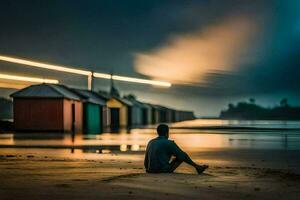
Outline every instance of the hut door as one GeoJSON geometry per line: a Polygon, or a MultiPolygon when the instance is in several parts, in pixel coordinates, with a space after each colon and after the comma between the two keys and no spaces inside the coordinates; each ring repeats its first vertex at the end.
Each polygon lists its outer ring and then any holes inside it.
{"type": "Polygon", "coordinates": [[[127,118],[128,116],[127,121],[127,127],[129,127],[133,125],[133,115],[132,117],[133,113],[133,107],[129,107],[128,105],[127,109],[128,107],[127,112],[128,112],[127,115],[128,115],[127,118]]]}
{"type": "Polygon", "coordinates": [[[111,110],[111,126],[114,127],[118,127],[120,124],[120,109],[118,108],[113,108],[109,109],[111,110]]]}
{"type": "Polygon", "coordinates": [[[142,117],[143,125],[147,125],[148,120],[148,116],[147,109],[143,108],[145,109],[142,109],[142,117]]]}
{"type": "Polygon", "coordinates": [[[70,106],[73,106],[71,107],[72,119],[72,132],[76,131],[75,130],[75,104],[74,103],[70,106]]]}

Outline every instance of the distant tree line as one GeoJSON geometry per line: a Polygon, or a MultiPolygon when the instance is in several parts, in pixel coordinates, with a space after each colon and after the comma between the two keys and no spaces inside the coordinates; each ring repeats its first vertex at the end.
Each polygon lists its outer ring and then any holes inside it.
{"type": "Polygon", "coordinates": [[[275,106],[271,108],[262,107],[262,106],[256,104],[256,102],[254,98],[250,98],[248,102],[239,102],[235,105],[231,103],[229,104],[227,109],[220,112],[220,118],[225,119],[247,119],[251,120],[262,119],[269,120],[267,119],[274,120],[300,120],[300,107],[293,107],[289,105],[288,101],[289,100],[285,98],[281,100],[279,106],[275,106]]]}
{"type": "Polygon", "coordinates": [[[11,100],[4,98],[0,97],[0,120],[3,119],[12,119],[13,117],[13,105],[11,100]]]}

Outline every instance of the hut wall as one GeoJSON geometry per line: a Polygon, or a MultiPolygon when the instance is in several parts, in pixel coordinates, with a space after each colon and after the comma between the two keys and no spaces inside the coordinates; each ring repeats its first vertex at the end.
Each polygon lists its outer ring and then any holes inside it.
{"type": "Polygon", "coordinates": [[[156,122],[155,123],[156,119],[155,110],[153,107],[151,110],[151,124],[155,124],[156,122]]]}
{"type": "Polygon", "coordinates": [[[147,116],[148,114],[147,121],[148,119],[147,124],[152,124],[152,108],[150,107],[148,108],[147,109],[147,116]]]}
{"type": "Polygon", "coordinates": [[[41,99],[33,98],[15,98],[13,103],[14,105],[14,129],[21,131],[64,131],[63,120],[63,99],[46,99],[39,98],[41,99]]]}
{"type": "Polygon", "coordinates": [[[108,106],[102,106],[102,126],[103,128],[109,126],[110,124],[110,120],[109,122],[110,117],[108,108],[106,107],[108,106]]]}
{"type": "Polygon", "coordinates": [[[131,109],[131,114],[130,112],[131,116],[131,120],[132,118],[131,125],[133,125],[133,126],[138,124],[138,108],[136,106],[132,106],[131,109]]]}
{"type": "Polygon", "coordinates": [[[142,123],[142,118],[143,120],[142,113],[142,109],[140,107],[136,106],[132,106],[132,113],[131,111],[132,119],[132,125],[141,125],[142,123]]]}
{"type": "Polygon", "coordinates": [[[181,121],[180,116],[180,111],[176,111],[175,116],[175,118],[176,122],[181,121]]]}
{"type": "Polygon", "coordinates": [[[137,113],[138,113],[137,116],[137,125],[142,125],[143,123],[143,112],[141,107],[139,107],[137,113]]]}
{"type": "Polygon", "coordinates": [[[63,104],[64,116],[63,120],[64,124],[64,130],[67,131],[72,131],[72,104],[76,105],[75,106],[75,131],[78,132],[82,131],[83,111],[83,106],[81,102],[79,101],[70,100],[64,99],[63,104]]]}
{"type": "Polygon", "coordinates": [[[151,107],[146,107],[142,109],[142,118],[143,116],[142,120],[142,124],[144,125],[148,125],[152,123],[152,111],[151,107]]]}
{"type": "Polygon", "coordinates": [[[171,116],[171,120],[172,122],[176,122],[176,110],[172,110],[171,116]]]}
{"type": "Polygon", "coordinates": [[[127,126],[127,122],[128,116],[127,117],[128,110],[127,112],[128,108],[126,106],[122,106],[120,109],[120,125],[123,126],[127,126]]]}
{"type": "Polygon", "coordinates": [[[172,122],[172,110],[171,109],[167,109],[167,118],[166,116],[167,119],[165,120],[169,123],[172,122]]]}
{"type": "Polygon", "coordinates": [[[167,113],[166,109],[161,109],[159,113],[159,120],[160,118],[159,122],[164,123],[168,122],[167,121],[167,113]]]}
{"type": "Polygon", "coordinates": [[[152,123],[155,124],[160,123],[161,122],[160,117],[160,113],[158,109],[154,108],[152,108],[152,113],[151,111],[152,115],[152,123]]]}
{"type": "Polygon", "coordinates": [[[142,111],[142,123],[143,125],[147,125],[148,123],[148,117],[147,108],[143,108],[142,111]]]}

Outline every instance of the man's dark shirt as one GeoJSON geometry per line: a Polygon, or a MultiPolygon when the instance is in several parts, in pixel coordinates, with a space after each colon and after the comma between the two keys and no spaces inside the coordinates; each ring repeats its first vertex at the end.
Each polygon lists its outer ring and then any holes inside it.
{"type": "Polygon", "coordinates": [[[186,156],[186,153],[181,150],[176,144],[174,141],[170,140],[163,136],[160,136],[154,139],[153,139],[148,143],[145,156],[144,165],[146,169],[147,172],[159,173],[160,172],[169,172],[171,167],[170,162],[171,157],[174,156],[178,159],[180,160],[184,160],[186,156]]]}

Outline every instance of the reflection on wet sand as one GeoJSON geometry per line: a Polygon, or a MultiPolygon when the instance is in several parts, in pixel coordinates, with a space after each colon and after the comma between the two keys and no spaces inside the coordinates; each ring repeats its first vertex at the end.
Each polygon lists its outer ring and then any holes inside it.
{"type": "MultiPolygon", "coordinates": [[[[85,153],[104,153],[119,152],[123,153],[134,152],[141,152],[145,150],[147,142],[156,136],[155,132],[149,133],[140,131],[139,133],[135,131],[129,134],[125,133],[115,134],[107,133],[99,135],[83,135],[79,134],[74,137],[70,134],[58,135],[53,135],[43,138],[34,134],[25,135],[13,134],[5,134],[0,136],[0,148],[32,148],[73,149],[71,153],[74,153],[74,149],[81,149],[85,153]]],[[[182,130],[182,133],[171,133],[170,138],[175,141],[183,148],[190,152],[198,152],[205,148],[230,148],[265,149],[300,149],[300,133],[290,133],[286,134],[278,132],[266,133],[245,133],[235,134],[214,133],[190,132],[182,130]]]]}
{"type": "Polygon", "coordinates": [[[93,148],[86,148],[82,149],[82,152],[85,153],[93,153],[104,154],[126,152],[134,151],[138,152],[139,151],[143,151],[145,150],[145,146],[135,145],[129,145],[123,144],[121,145],[109,145],[101,146],[93,148]]]}
{"type": "MultiPolygon", "coordinates": [[[[120,152],[124,154],[129,153],[138,153],[144,151],[149,140],[157,136],[154,127],[153,128],[125,129],[119,129],[118,132],[97,134],[87,135],[79,133],[74,134],[52,133],[14,133],[0,134],[0,151],[4,148],[34,148],[38,152],[42,149],[68,149],[72,153],[88,153],[107,154],[120,152]]],[[[178,145],[189,152],[200,152],[204,149],[211,148],[258,149],[266,149],[295,150],[300,149],[300,130],[288,131],[284,129],[280,130],[263,131],[259,129],[250,131],[244,130],[234,130],[236,131],[217,129],[218,130],[192,129],[179,129],[173,128],[170,132],[170,139],[175,140],[178,145]]],[[[185,125],[194,124],[198,126],[205,123],[217,125],[227,123],[226,121],[214,120],[195,120],[186,122],[185,125]]],[[[270,125],[270,122],[259,122],[258,124],[266,124],[270,125]]],[[[290,122],[295,126],[299,122],[290,122]]],[[[258,125],[253,122],[253,126],[258,125]]],[[[281,126],[279,121],[277,126],[281,126]]],[[[245,124],[246,122],[241,123],[245,124]]]]}

